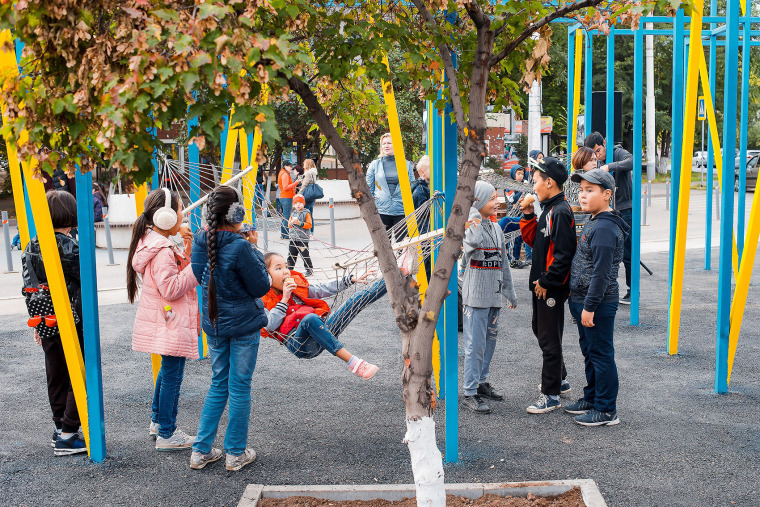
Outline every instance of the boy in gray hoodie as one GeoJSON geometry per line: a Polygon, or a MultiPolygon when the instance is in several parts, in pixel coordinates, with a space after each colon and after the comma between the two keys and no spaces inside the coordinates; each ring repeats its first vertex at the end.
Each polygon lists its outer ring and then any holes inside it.
{"type": "Polygon", "coordinates": [[[503,394],[487,382],[491,361],[495,348],[498,329],[498,320],[501,306],[497,306],[500,295],[506,299],[509,308],[516,308],[517,303],[508,260],[503,231],[490,218],[495,212],[498,201],[494,186],[479,180],[474,188],[475,200],[471,209],[463,243],[464,251],[462,262],[464,269],[462,289],[464,340],[465,353],[464,366],[464,406],[478,414],[487,414],[492,411],[484,399],[503,400],[503,394]]]}

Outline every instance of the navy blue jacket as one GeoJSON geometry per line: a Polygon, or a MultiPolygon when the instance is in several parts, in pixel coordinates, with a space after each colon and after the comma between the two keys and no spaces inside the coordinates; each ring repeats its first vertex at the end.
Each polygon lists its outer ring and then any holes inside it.
{"type": "Polygon", "coordinates": [[[270,290],[270,279],[261,253],[239,234],[228,231],[217,231],[217,261],[214,273],[218,314],[216,325],[212,325],[208,317],[208,278],[207,231],[201,230],[195,234],[192,250],[191,262],[194,275],[201,285],[203,297],[202,328],[207,334],[229,337],[237,337],[249,335],[257,332],[267,324],[267,317],[260,299],[270,290]]]}
{"type": "Polygon", "coordinates": [[[572,262],[570,282],[571,298],[574,302],[584,304],[585,311],[594,312],[601,303],[615,302],[619,301],[619,287],[617,281],[619,266],[623,259],[624,243],[630,228],[617,212],[602,212],[591,218],[584,227],[578,242],[577,250],[572,262]]]}
{"type": "Polygon", "coordinates": [[[412,196],[415,209],[419,209],[426,201],[430,199],[430,195],[429,182],[423,178],[419,178],[413,182],[412,181],[411,188],[412,196]]]}

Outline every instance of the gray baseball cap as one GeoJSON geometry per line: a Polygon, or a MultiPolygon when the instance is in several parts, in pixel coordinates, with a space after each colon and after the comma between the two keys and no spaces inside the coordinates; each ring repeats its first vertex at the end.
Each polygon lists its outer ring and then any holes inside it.
{"type": "Polygon", "coordinates": [[[571,175],[571,181],[578,183],[582,180],[588,181],[590,183],[600,185],[605,189],[615,191],[615,182],[613,176],[608,172],[601,169],[594,169],[584,173],[576,172],[571,175]]]}

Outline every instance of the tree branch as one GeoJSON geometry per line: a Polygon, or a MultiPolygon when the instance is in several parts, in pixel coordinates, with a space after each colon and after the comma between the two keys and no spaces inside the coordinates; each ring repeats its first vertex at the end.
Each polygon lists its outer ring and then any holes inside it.
{"type": "Polygon", "coordinates": [[[492,68],[504,59],[522,43],[534,33],[544,26],[556,19],[563,17],[570,13],[584,8],[597,6],[604,0],[583,0],[575,3],[568,4],[560,8],[536,22],[526,29],[514,39],[507,44],[504,49],[497,54],[493,55],[490,60],[490,67],[492,68]]]}
{"type": "MultiPolygon", "coordinates": [[[[459,127],[460,135],[466,123],[462,101],[457,78],[457,72],[454,66],[452,55],[448,45],[443,43],[439,45],[439,51],[443,61],[446,78],[450,91],[450,95],[452,103],[452,108],[454,112],[456,121],[459,127]]],[[[426,23],[437,29],[438,25],[434,17],[426,7],[423,1],[419,0],[412,0],[412,3],[416,6],[426,23]]]]}
{"type": "Polygon", "coordinates": [[[402,332],[411,332],[417,324],[419,308],[419,296],[416,289],[399,270],[385,227],[381,220],[355,150],[349,147],[337,131],[331,120],[308,84],[294,74],[287,79],[290,87],[301,99],[329,144],[334,148],[338,158],[347,172],[352,193],[358,204],[363,218],[369,230],[390,298],[398,326],[402,332]]]}
{"type": "Polygon", "coordinates": [[[479,30],[482,28],[490,28],[492,20],[482,9],[479,4],[476,0],[471,0],[465,4],[465,8],[469,16],[475,25],[476,29],[479,30]]]}

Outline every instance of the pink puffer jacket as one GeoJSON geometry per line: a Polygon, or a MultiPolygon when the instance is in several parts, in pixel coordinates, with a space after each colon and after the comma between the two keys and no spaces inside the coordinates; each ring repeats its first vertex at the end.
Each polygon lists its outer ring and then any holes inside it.
{"type": "Polygon", "coordinates": [[[199,314],[196,288],[198,284],[186,255],[167,238],[150,229],[139,242],[132,260],[132,267],[142,275],[142,288],[133,330],[132,349],[138,351],[194,359],[198,359],[199,314]],[[171,305],[171,316],[167,317],[165,305],[171,305]]]}

